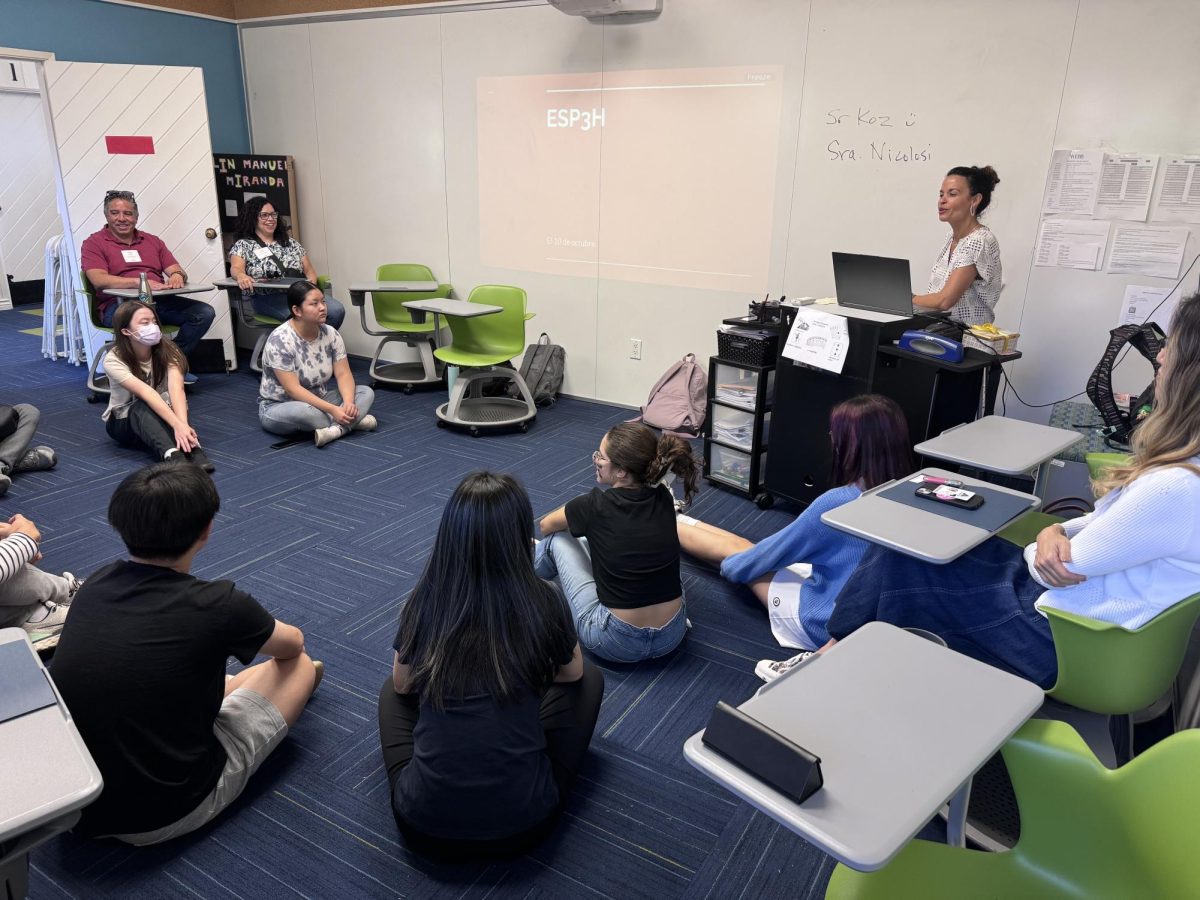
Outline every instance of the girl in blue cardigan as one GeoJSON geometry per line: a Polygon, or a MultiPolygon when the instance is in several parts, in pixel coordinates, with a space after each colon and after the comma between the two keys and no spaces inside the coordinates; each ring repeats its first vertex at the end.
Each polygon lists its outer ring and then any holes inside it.
{"type": "Polygon", "coordinates": [[[821,514],[849,502],[866,490],[914,471],[908,427],[900,407],[889,398],[878,395],[861,395],[837,405],[831,412],[830,427],[833,455],[831,480],[836,486],[820,495],[788,526],[757,544],[732,533],[685,516],[678,516],[677,527],[681,550],[720,567],[721,575],[732,582],[747,585],[768,611],[772,632],[782,646],[800,649],[802,653],[785,661],[762,660],[755,673],[769,682],[828,642],[827,624],[838,594],[869,546],[865,540],[833,529],[821,522],[821,514]]]}

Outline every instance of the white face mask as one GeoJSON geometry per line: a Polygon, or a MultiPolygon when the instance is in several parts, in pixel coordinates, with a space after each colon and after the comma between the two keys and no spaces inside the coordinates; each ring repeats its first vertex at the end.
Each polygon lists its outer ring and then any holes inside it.
{"type": "Polygon", "coordinates": [[[148,346],[154,346],[160,343],[161,337],[161,331],[158,325],[154,323],[147,323],[139,328],[133,336],[136,341],[148,346]]]}

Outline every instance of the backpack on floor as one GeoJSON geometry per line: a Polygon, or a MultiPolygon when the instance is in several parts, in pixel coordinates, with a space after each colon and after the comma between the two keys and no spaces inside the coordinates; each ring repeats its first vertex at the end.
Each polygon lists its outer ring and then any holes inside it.
{"type": "Polygon", "coordinates": [[[673,434],[685,438],[693,438],[699,434],[705,420],[708,378],[702,367],[697,364],[694,354],[689,353],[667,370],[651,390],[646,403],[641,409],[641,416],[629,421],[640,421],[667,434],[673,434]]]}
{"type": "Polygon", "coordinates": [[[1133,347],[1150,362],[1157,376],[1158,368],[1157,355],[1164,345],[1166,336],[1155,322],[1138,325],[1130,324],[1111,329],[1109,342],[1101,359],[1087,381],[1086,394],[1101,414],[1106,426],[1104,430],[1106,442],[1127,445],[1133,432],[1150,411],[1154,401],[1154,380],[1133,402],[1129,412],[1121,411],[1115,400],[1112,387],[1112,370],[1119,351],[1127,344],[1133,347]]]}
{"type": "MultiPolygon", "coordinates": [[[[565,370],[565,351],[562,346],[553,344],[546,333],[542,333],[537,342],[529,345],[525,352],[519,374],[525,382],[536,405],[542,407],[550,406],[555,402],[562,387],[565,370]]],[[[510,397],[518,399],[519,393],[515,384],[510,383],[507,390],[510,397]]]]}

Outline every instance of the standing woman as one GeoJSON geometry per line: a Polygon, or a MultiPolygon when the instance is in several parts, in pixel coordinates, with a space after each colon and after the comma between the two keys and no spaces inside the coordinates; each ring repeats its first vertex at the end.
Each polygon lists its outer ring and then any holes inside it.
{"type": "Polygon", "coordinates": [[[440,857],[520,853],[546,833],[564,807],[575,776],[585,757],[598,715],[604,684],[601,672],[582,658],[568,608],[557,588],[536,577],[532,559],[532,509],[526,492],[512,476],[477,471],[463,480],[445,507],[428,564],[400,614],[392,673],[382,686],[379,701],[379,732],[396,821],[412,848],[440,857]]]}
{"type": "Polygon", "coordinates": [[[948,312],[951,319],[967,326],[994,322],[994,310],[1002,289],[1002,275],[999,246],[996,236],[978,220],[990,204],[993,190],[1000,180],[992,166],[953,167],[944,178],[939,193],[938,218],[950,226],[951,232],[932,268],[927,293],[913,296],[914,307],[948,312]]]}
{"type": "Polygon", "coordinates": [[[766,682],[778,677],[829,642],[827,625],[839,593],[868,549],[867,541],[823,524],[821,514],[857,499],[863,492],[914,471],[908,427],[900,406],[890,398],[872,394],[851,398],[834,407],[830,415],[830,435],[833,453],[831,483],[835,486],[821,494],[790,524],[757,544],[730,532],[682,515],[677,519],[681,549],[695,557],[720,566],[721,576],[735,583],[746,584],[768,612],[772,634],[781,645],[802,650],[798,655],[783,661],[761,660],[754,671],[766,682]]]}
{"type": "Polygon", "coordinates": [[[140,301],[130,300],[120,304],[112,318],[114,346],[105,356],[103,366],[110,383],[109,403],[102,417],[108,434],[122,446],[146,448],[157,461],[189,461],[211,472],[215,469],[202,449],[196,432],[189,422],[184,380],[187,370],[187,359],[171,339],[163,335],[154,308],[140,301]]]}
{"type": "Polygon", "coordinates": [[[597,482],[609,490],[595,488],[542,518],[539,530],[548,537],[537,546],[536,570],[544,579],[557,576],[570,603],[581,644],[599,657],[617,662],[633,662],[665,655],[675,649],[686,634],[687,624],[681,580],[674,496],[662,482],[670,471],[683,478],[686,502],[696,491],[698,465],[687,444],[676,436],[660,436],[642,423],[624,423],[614,426],[602,439],[599,450],[592,454],[597,482]]]}
{"type": "Polygon", "coordinates": [[[263,350],[259,413],[261,426],[269,432],[284,435],[310,431],[318,448],[354,430],[372,431],[377,427],[377,420],[368,413],[375,397],[370,386],[355,385],[343,340],[338,331],[327,324],[327,299],[322,290],[310,281],[298,281],[285,292],[290,315],[269,336],[263,350]]]}
{"type": "MultiPolygon", "coordinates": [[[[245,203],[235,226],[235,242],[230,250],[230,272],[245,294],[251,295],[254,311],[260,315],[285,321],[290,315],[284,292],[273,290],[255,290],[254,280],[284,277],[302,277],[315,284],[319,280],[303,246],[290,236],[290,228],[265,197],[255,197],[245,203]]],[[[340,328],[346,313],[344,305],[330,296],[327,300],[329,325],[335,329],[340,328]]]]}

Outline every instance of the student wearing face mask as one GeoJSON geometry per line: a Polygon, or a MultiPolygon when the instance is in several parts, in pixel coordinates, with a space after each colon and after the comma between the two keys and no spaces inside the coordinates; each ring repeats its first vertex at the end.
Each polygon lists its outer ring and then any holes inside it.
{"type": "Polygon", "coordinates": [[[107,433],[122,446],[146,448],[157,460],[194,463],[210,473],[215,469],[201,447],[196,431],[189,422],[184,380],[187,370],[187,359],[170,338],[163,336],[154,308],[139,301],[128,301],[121,304],[113,315],[114,347],[104,358],[104,368],[109,378],[111,391],[108,406],[103,415],[107,433]]]}

